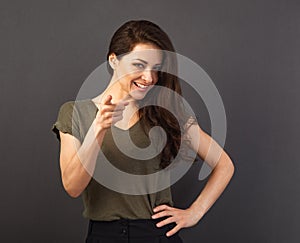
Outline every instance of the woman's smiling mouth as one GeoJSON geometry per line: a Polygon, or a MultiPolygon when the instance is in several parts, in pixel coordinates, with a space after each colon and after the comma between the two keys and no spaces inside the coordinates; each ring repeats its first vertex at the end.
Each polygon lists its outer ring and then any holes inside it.
{"type": "Polygon", "coordinates": [[[151,85],[146,85],[139,83],[133,81],[133,83],[136,84],[134,85],[140,89],[145,90],[151,85]]]}

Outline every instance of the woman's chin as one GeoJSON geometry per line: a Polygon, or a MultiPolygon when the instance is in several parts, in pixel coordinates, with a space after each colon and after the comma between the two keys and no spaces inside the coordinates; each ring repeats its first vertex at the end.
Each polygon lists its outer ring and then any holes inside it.
{"type": "Polygon", "coordinates": [[[131,93],[131,97],[135,100],[141,100],[145,98],[145,95],[132,95],[131,93]]]}
{"type": "Polygon", "coordinates": [[[137,90],[131,90],[133,91],[129,91],[131,92],[129,93],[131,97],[135,100],[140,100],[144,99],[147,93],[148,92],[141,92],[137,90]]]}

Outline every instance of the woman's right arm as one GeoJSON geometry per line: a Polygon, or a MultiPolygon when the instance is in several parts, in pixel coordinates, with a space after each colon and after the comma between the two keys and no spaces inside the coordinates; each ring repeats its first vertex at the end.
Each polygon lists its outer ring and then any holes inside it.
{"type": "Polygon", "coordinates": [[[72,197],[76,198],[82,193],[90,181],[94,171],[99,151],[101,147],[106,130],[114,123],[115,123],[123,118],[122,113],[128,103],[116,104],[112,104],[111,101],[112,97],[109,95],[105,99],[98,112],[84,139],[82,145],[79,140],[73,136],[67,133],[59,132],[61,140],[60,155],[60,167],[63,186],[68,194],[72,197]]]}
{"type": "Polygon", "coordinates": [[[93,129],[89,129],[89,130],[82,144],[73,136],[67,133],[59,132],[61,137],[60,156],[60,166],[62,182],[64,187],[66,191],[70,196],[75,198],[79,196],[86,187],[91,180],[91,176],[94,170],[96,161],[105,132],[105,129],[99,132],[98,139],[93,133],[93,129]]]}

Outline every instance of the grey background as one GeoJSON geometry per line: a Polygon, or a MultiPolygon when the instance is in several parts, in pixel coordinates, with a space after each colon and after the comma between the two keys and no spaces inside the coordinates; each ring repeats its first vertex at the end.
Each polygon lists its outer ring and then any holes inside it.
{"type": "MultiPolygon", "coordinates": [[[[35,0],[21,1],[1,0],[0,17],[1,48],[0,53],[1,161],[1,222],[0,242],[72,242],[84,242],[88,221],[81,216],[82,208],[81,198],[73,199],[66,194],[61,184],[58,159],[59,143],[49,129],[56,119],[59,106],[67,100],[73,100],[86,77],[104,61],[109,41],[116,28],[129,19],[147,19],[156,22],[169,34],[178,52],[197,62],[210,76],[221,94],[227,114],[228,132],[225,148],[235,163],[236,169],[234,177],[229,186],[211,209],[195,227],[181,230],[180,234],[186,242],[300,242],[299,177],[300,169],[298,156],[299,146],[299,86],[300,1],[242,1],[238,0],[163,1],[94,1],[63,0],[41,1],[35,0]]],[[[177,207],[187,207],[196,197],[206,182],[197,180],[201,162],[196,162],[181,180],[172,187],[177,207]]],[[[205,108],[193,91],[185,87],[185,92],[195,107],[203,128],[209,132],[210,121],[205,108]]]]}

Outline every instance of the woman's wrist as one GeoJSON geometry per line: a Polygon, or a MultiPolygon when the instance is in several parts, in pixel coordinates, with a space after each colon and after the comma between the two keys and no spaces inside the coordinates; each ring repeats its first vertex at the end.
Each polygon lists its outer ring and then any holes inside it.
{"type": "Polygon", "coordinates": [[[192,205],[187,209],[191,211],[193,216],[195,216],[195,217],[197,220],[198,221],[203,217],[206,211],[205,210],[201,205],[192,204],[192,205]]]}
{"type": "Polygon", "coordinates": [[[100,147],[101,147],[103,140],[105,134],[107,130],[108,129],[98,125],[96,127],[94,123],[91,125],[95,127],[93,127],[94,130],[95,138],[97,141],[100,147]]]}
{"type": "Polygon", "coordinates": [[[94,134],[96,138],[97,138],[103,134],[104,134],[107,129],[108,128],[105,128],[99,124],[96,124],[96,119],[95,119],[92,124],[91,127],[91,129],[93,129],[94,134]]]}

